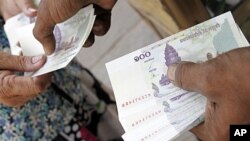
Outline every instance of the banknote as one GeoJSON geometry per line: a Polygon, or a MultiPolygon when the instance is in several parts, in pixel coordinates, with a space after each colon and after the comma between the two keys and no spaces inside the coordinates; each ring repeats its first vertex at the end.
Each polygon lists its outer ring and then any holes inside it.
{"type": "Polygon", "coordinates": [[[180,133],[185,131],[193,127],[202,121],[203,114],[205,110],[206,98],[199,94],[194,92],[188,92],[176,87],[171,83],[166,74],[169,65],[183,61],[202,62],[215,57],[220,54],[236,48],[248,46],[249,44],[240,30],[237,26],[230,12],[224,14],[202,23],[162,40],[140,49],[106,64],[109,76],[115,96],[117,104],[119,119],[126,132],[123,138],[126,140],[169,140],[180,133]],[[175,132],[171,132],[173,128],[175,132]]]}
{"type": "MultiPolygon", "coordinates": [[[[28,73],[28,75],[33,76],[38,76],[50,72],[60,69],[66,66],[77,54],[80,50],[87,39],[92,29],[95,18],[93,5],[89,5],[88,7],[82,9],[72,17],[64,22],[60,23],[55,26],[54,32],[56,43],[55,52],[47,57],[47,60],[44,66],[37,71],[32,73],[28,73]]],[[[27,17],[23,14],[20,14],[6,21],[6,23],[4,27],[8,38],[10,43],[12,54],[17,55],[21,54],[27,56],[32,56],[45,54],[43,47],[40,42],[36,40],[32,32],[35,24],[36,18],[27,17]]]]}

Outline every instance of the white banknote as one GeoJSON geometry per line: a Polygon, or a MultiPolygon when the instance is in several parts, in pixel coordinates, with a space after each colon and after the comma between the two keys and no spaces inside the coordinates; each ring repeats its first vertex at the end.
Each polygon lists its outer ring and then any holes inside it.
{"type": "MultiPolygon", "coordinates": [[[[92,29],[93,24],[95,19],[94,10],[93,6],[91,5],[81,10],[75,15],[66,21],[55,26],[54,33],[56,41],[56,45],[55,52],[47,57],[47,60],[44,66],[36,72],[30,73],[27,75],[36,76],[40,75],[60,69],[68,65],[71,60],[75,57],[80,50],[87,39],[92,29]]],[[[43,47],[35,38],[32,33],[35,24],[36,18],[31,18],[27,17],[23,14],[20,14],[6,21],[6,23],[4,27],[8,38],[10,43],[12,54],[17,55],[21,53],[26,56],[32,56],[45,54],[43,47]]]]}
{"type": "Polygon", "coordinates": [[[200,94],[183,90],[174,86],[167,77],[166,73],[169,65],[183,61],[202,62],[215,57],[219,54],[226,52],[235,48],[248,46],[249,44],[237,26],[230,12],[229,12],[190,28],[167,38],[145,47],[108,63],[106,65],[111,82],[114,91],[118,109],[119,119],[126,132],[123,137],[125,140],[142,141],[150,141],[154,140],[158,141],[163,140],[171,140],[179,134],[195,126],[203,120],[203,114],[205,109],[206,99],[200,94]]]}

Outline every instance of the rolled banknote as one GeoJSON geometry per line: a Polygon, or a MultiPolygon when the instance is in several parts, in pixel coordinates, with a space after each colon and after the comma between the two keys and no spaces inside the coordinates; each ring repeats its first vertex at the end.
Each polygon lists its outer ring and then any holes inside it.
{"type": "MultiPolygon", "coordinates": [[[[82,9],[72,17],[64,22],[56,25],[54,31],[55,38],[56,42],[55,52],[47,57],[47,60],[44,66],[37,71],[32,73],[26,74],[32,76],[38,76],[50,72],[60,69],[68,65],[71,60],[75,57],[80,50],[87,39],[92,29],[95,18],[93,5],[89,5],[89,6],[82,9]]],[[[35,24],[36,18],[31,18],[27,17],[23,14],[20,14],[6,21],[6,23],[4,27],[8,38],[10,43],[12,54],[17,55],[21,53],[26,56],[33,56],[38,55],[45,54],[43,47],[35,38],[32,33],[35,24]]]]}
{"type": "Polygon", "coordinates": [[[123,136],[124,140],[143,141],[161,141],[172,140],[181,133],[188,130],[203,121],[203,115],[205,110],[206,98],[199,94],[194,92],[189,92],[176,87],[169,80],[166,73],[169,65],[183,61],[202,62],[217,56],[219,54],[226,52],[235,48],[248,46],[249,44],[237,26],[230,12],[224,14],[190,28],[167,38],[152,44],[108,63],[106,65],[114,92],[117,104],[119,119],[126,132],[123,136]]]}

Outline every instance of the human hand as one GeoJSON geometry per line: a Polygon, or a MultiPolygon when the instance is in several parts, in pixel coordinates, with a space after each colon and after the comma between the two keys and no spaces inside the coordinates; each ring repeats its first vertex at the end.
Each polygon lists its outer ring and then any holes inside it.
{"type": "Polygon", "coordinates": [[[14,71],[29,72],[35,71],[42,67],[46,61],[46,57],[44,56],[29,57],[19,56],[15,56],[2,52],[0,52],[0,103],[9,106],[13,107],[17,107],[21,106],[27,102],[29,100],[35,97],[39,93],[46,89],[49,85],[51,81],[51,79],[50,74],[43,75],[38,77],[18,76],[14,74],[14,71]]]}
{"type": "Polygon", "coordinates": [[[0,0],[0,15],[6,20],[22,12],[27,16],[32,17],[36,15],[37,11],[35,6],[33,0],[0,0]]]}
{"type": "Polygon", "coordinates": [[[110,27],[111,17],[111,10],[115,4],[117,0],[59,0],[42,0],[39,6],[38,12],[37,19],[34,30],[33,31],[34,35],[41,43],[44,47],[46,54],[52,54],[55,48],[55,39],[53,34],[54,26],[58,23],[62,22],[68,19],[78,12],[81,8],[90,4],[94,4],[95,6],[96,12],[95,10],[97,16],[91,33],[86,42],[84,46],[90,46],[94,43],[95,35],[99,36],[103,35],[108,31],[110,27]]]}
{"type": "Polygon", "coordinates": [[[200,93],[207,97],[207,102],[205,116],[205,122],[190,130],[195,134],[203,141],[229,141],[229,128],[230,124],[250,124],[250,64],[249,66],[250,58],[250,47],[247,48],[242,48],[230,51],[206,62],[198,64],[193,63],[189,62],[184,62],[177,65],[172,65],[168,70],[168,76],[173,82],[176,86],[180,87],[189,91],[195,91],[200,93]]]}

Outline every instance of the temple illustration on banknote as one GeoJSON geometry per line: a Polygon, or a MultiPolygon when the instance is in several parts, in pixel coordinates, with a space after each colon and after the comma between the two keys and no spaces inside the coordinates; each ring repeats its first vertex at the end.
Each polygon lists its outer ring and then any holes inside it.
{"type": "MultiPolygon", "coordinates": [[[[181,59],[178,54],[178,52],[173,48],[175,47],[173,47],[167,43],[165,48],[164,55],[165,63],[166,67],[169,67],[169,65],[180,62],[181,60],[181,59]]],[[[170,84],[170,80],[168,79],[166,74],[162,74],[161,77],[161,79],[159,81],[159,86],[163,86],[162,87],[170,84]]],[[[154,95],[155,97],[159,97],[159,98],[164,96],[166,94],[160,94],[160,92],[158,86],[156,84],[152,83],[152,88],[154,91],[154,95]]]]}

